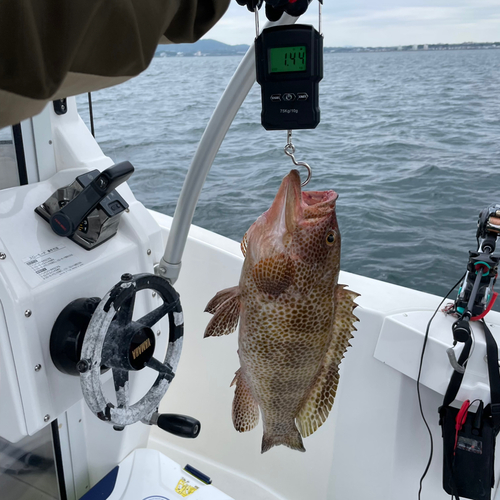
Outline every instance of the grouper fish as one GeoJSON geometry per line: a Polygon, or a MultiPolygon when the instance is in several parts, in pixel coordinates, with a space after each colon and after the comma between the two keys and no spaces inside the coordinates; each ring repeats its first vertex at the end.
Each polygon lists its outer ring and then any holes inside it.
{"type": "Polygon", "coordinates": [[[283,180],[272,206],[256,220],[244,236],[241,246],[245,258],[238,286],[222,290],[207,304],[206,311],[213,315],[205,331],[205,338],[233,333],[239,323],[239,351],[240,367],[231,385],[236,385],[232,411],[233,425],[238,432],[245,432],[254,428],[259,420],[259,408],[263,422],[262,454],[278,444],[305,452],[302,438],[311,435],[325,422],[332,407],[339,382],[339,365],[355,330],[354,301],[358,294],[338,284],[341,244],[335,209],[338,194],[333,191],[318,191],[302,192],[298,170],[292,170],[283,180]]]}

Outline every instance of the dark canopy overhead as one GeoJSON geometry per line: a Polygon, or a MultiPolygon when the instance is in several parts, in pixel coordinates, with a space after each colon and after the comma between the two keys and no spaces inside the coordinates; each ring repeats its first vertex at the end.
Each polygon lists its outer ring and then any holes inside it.
{"type": "Polygon", "coordinates": [[[41,111],[49,100],[96,90],[122,82],[142,72],[150,63],[158,43],[189,43],[198,40],[220,19],[226,10],[230,0],[0,0],[0,127],[16,123],[41,111]]]}

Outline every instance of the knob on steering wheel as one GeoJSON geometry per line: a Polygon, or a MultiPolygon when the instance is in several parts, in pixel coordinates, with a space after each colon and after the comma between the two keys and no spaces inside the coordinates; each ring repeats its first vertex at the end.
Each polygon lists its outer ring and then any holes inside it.
{"type": "Polygon", "coordinates": [[[119,426],[129,425],[141,420],[148,424],[168,388],[177,367],[181,352],[183,337],[183,316],[178,294],[164,278],[149,274],[141,274],[135,275],[125,274],[119,283],[114,286],[99,303],[86,330],[81,352],[81,358],[77,365],[80,376],[82,392],[88,406],[98,418],[119,426]],[[129,372],[141,370],[146,366],[159,373],[150,390],[137,402],[130,406],[129,389],[129,372]],[[163,300],[163,304],[137,320],[132,320],[136,293],[148,289],[153,290],[163,300]],[[169,335],[168,348],[163,362],[153,357],[155,345],[155,337],[152,327],[167,314],[169,318],[169,335]],[[102,365],[112,370],[117,403],[116,406],[104,396],[100,377],[102,365]]]}

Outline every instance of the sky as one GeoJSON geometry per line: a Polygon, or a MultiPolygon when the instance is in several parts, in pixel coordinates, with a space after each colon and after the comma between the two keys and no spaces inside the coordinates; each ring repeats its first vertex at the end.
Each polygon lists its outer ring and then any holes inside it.
{"type": "MultiPolygon", "coordinates": [[[[492,42],[500,41],[500,0],[324,0],[323,11],[323,30],[326,47],[363,46],[390,46],[439,43],[492,42]]],[[[231,45],[252,43],[255,35],[254,15],[232,0],[230,7],[218,24],[203,37],[217,40],[231,45]]],[[[306,14],[301,18],[300,22],[318,27],[318,0],[313,0],[306,14]]],[[[263,8],[260,14],[261,24],[265,23],[263,8]]]]}

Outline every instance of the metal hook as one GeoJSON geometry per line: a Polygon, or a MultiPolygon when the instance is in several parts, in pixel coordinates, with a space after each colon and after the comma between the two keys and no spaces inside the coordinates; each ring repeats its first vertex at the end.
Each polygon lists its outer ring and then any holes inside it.
{"type": "Polygon", "coordinates": [[[301,188],[308,184],[311,178],[312,174],[312,170],[310,166],[304,162],[299,162],[296,160],[294,155],[295,151],[295,147],[292,143],[292,131],[288,129],[287,134],[287,143],[284,148],[285,154],[291,158],[295,166],[301,166],[306,168],[308,173],[307,177],[305,181],[301,183],[301,188]]]}

